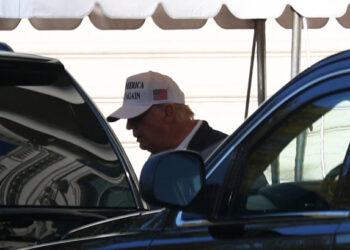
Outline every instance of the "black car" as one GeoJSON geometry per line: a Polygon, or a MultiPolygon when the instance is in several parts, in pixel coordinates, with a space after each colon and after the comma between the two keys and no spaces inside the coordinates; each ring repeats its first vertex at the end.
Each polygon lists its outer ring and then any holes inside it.
{"type": "Polygon", "coordinates": [[[54,59],[1,51],[0,56],[0,248],[15,248],[58,240],[72,229],[94,222],[122,215],[144,211],[148,208],[141,199],[138,189],[137,179],[119,142],[91,100],[69,74],[61,63],[54,59]]]}
{"type": "MultiPolygon", "coordinates": [[[[176,151],[161,153],[150,158],[142,170],[140,184],[141,196],[154,208],[148,211],[140,211],[92,223],[72,230],[63,236],[61,241],[43,244],[33,247],[33,249],[247,249],[342,249],[350,248],[350,172],[350,51],[345,51],[324,60],[311,67],[299,75],[268,100],[231,135],[219,147],[204,164],[198,153],[187,151],[176,151]]],[[[141,203],[141,198],[133,198],[141,203]]]]}

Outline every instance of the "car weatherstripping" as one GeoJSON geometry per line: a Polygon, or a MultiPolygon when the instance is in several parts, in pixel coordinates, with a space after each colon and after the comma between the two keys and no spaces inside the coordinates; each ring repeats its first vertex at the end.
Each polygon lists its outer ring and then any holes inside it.
{"type": "MultiPolygon", "coordinates": [[[[222,143],[205,163],[196,152],[182,151],[169,151],[154,155],[145,163],[140,179],[140,188],[143,199],[150,204],[151,211],[139,211],[127,214],[122,208],[139,209],[137,195],[133,190],[132,179],[125,181],[126,175],[121,152],[117,159],[109,154],[108,137],[104,137],[102,132],[95,131],[80,142],[68,139],[85,134],[86,123],[76,127],[72,125],[71,119],[76,121],[76,115],[85,115],[90,112],[74,112],[85,102],[76,95],[61,95],[59,99],[70,105],[68,120],[61,120],[45,112],[33,111],[33,104],[25,99],[26,95],[20,95],[22,91],[35,93],[35,100],[42,96],[57,98],[59,91],[50,91],[45,88],[33,91],[32,86],[22,86],[13,93],[24,98],[24,102],[29,108],[19,108],[16,102],[0,99],[2,107],[3,147],[3,184],[2,201],[7,212],[13,215],[12,207],[20,207],[22,212],[27,211],[25,206],[42,208],[52,203],[51,208],[69,208],[80,205],[97,207],[103,203],[103,208],[116,207],[124,213],[117,217],[93,222],[67,231],[60,241],[48,240],[46,244],[38,245],[26,249],[255,249],[284,249],[350,249],[350,241],[350,51],[344,51],[321,61],[297,76],[263,104],[231,135],[222,143]],[[39,165],[39,172],[25,170],[30,161],[23,165],[21,159],[31,159],[40,154],[57,156],[51,164],[63,164],[64,167],[53,170],[50,164],[39,165]],[[26,183],[31,183],[32,173],[37,173],[37,178],[45,176],[31,188],[27,188],[26,183]],[[17,156],[16,152],[34,143],[38,146],[31,148],[30,153],[17,156]],[[84,190],[96,190],[91,198],[84,198],[84,190]],[[99,183],[104,183],[104,191],[99,196],[99,183]],[[68,193],[80,194],[74,199],[69,198],[68,193]],[[70,158],[63,163],[62,155],[70,158]],[[76,172],[70,170],[75,168],[82,169],[76,172]],[[15,188],[21,192],[10,192],[15,188]]],[[[57,88],[63,91],[63,85],[52,84],[57,88]]],[[[7,98],[13,92],[7,91],[3,98],[7,98]]],[[[52,224],[46,224],[46,233],[52,224]]],[[[14,224],[11,232],[17,231],[14,224]]]]}

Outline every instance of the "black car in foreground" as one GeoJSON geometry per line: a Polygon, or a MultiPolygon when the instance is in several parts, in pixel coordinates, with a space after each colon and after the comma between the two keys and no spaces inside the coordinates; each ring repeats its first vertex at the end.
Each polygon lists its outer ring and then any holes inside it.
{"type": "Polygon", "coordinates": [[[58,240],[72,229],[94,222],[117,216],[145,211],[147,207],[141,200],[138,188],[137,179],[119,142],[97,109],[82,89],[67,72],[62,64],[54,59],[1,51],[0,56],[0,248],[15,248],[58,240]]]}
{"type": "Polygon", "coordinates": [[[346,249],[350,247],[350,82],[350,51],[345,51],[321,61],[300,74],[268,100],[231,135],[219,147],[205,163],[196,153],[188,151],[174,151],[158,154],[149,159],[141,172],[140,189],[143,197],[154,209],[147,210],[138,193],[135,179],[118,142],[84,93],[59,64],[48,59],[4,58],[0,68],[5,72],[13,72],[1,86],[0,113],[3,159],[1,163],[4,175],[1,184],[2,220],[3,242],[11,241],[38,244],[30,249],[261,249],[346,249]],[[38,167],[32,158],[42,154],[52,154],[51,161],[38,161],[38,167]],[[27,144],[31,150],[17,158],[11,158],[15,152],[26,149],[27,144]],[[28,77],[18,73],[18,68],[25,71],[28,77]],[[84,225],[72,229],[79,223],[84,225]],[[55,237],[62,239],[54,243],[55,237]],[[86,224],[87,219],[95,222],[86,224]]]}

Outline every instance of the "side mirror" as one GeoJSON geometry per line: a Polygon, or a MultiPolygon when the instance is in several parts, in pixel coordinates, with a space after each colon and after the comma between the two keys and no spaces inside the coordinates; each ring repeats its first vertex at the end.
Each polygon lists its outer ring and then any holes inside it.
{"type": "Polygon", "coordinates": [[[186,207],[198,194],[205,182],[205,169],[202,157],[198,153],[190,151],[168,151],[153,156],[146,162],[141,172],[140,181],[140,187],[142,196],[145,201],[152,205],[164,207],[181,209],[186,207]]]}

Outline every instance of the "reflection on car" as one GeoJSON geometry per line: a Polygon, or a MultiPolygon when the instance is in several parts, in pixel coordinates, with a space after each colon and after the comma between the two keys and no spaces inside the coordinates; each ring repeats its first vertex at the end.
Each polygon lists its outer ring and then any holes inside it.
{"type": "Polygon", "coordinates": [[[0,218],[2,239],[0,245],[4,247],[15,248],[59,239],[70,230],[83,225],[108,218],[141,211],[146,209],[137,190],[137,181],[133,172],[119,143],[94,105],[81,88],[58,61],[54,59],[8,52],[0,52],[0,203],[1,208],[0,218]]]}

